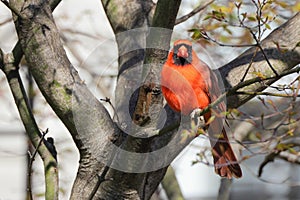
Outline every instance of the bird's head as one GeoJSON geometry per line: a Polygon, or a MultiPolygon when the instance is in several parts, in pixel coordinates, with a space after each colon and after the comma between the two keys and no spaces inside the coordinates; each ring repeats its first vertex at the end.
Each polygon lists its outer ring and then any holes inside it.
{"type": "Polygon", "coordinates": [[[184,66],[192,63],[192,43],[188,40],[178,40],[174,42],[173,53],[173,63],[180,66],[184,66]]]}

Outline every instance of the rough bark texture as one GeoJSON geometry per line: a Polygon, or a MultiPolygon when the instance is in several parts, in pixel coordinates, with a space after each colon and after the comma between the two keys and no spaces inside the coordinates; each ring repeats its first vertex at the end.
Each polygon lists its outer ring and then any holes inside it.
{"type": "Polygon", "coordinates": [[[98,180],[97,176],[103,170],[109,156],[112,142],[119,131],[115,127],[109,115],[103,106],[90,92],[74,68],[69,61],[63,48],[58,31],[55,25],[49,5],[44,1],[10,1],[11,5],[20,11],[22,18],[15,16],[15,21],[20,43],[32,74],[46,100],[69,130],[78,148],[80,155],[80,165],[77,178],[73,186],[72,198],[76,199],[80,196],[82,198],[87,198],[90,194],[92,189],[98,180]]]}
{"type": "MultiPolygon", "coordinates": [[[[164,176],[168,165],[189,141],[181,142],[180,134],[172,134],[178,131],[174,130],[160,136],[154,135],[150,138],[142,139],[133,136],[149,135],[154,125],[163,126],[158,124],[160,115],[154,115],[159,119],[153,119],[151,112],[135,109],[142,104],[146,103],[148,110],[156,110],[161,108],[161,94],[155,91],[159,68],[166,54],[170,37],[160,38],[146,38],[147,28],[151,25],[173,29],[180,0],[160,0],[156,6],[149,0],[101,0],[116,36],[119,53],[119,70],[118,85],[116,91],[116,107],[120,120],[117,127],[101,103],[91,94],[68,59],[62,45],[58,31],[53,19],[48,1],[36,0],[11,0],[10,5],[18,10],[19,14],[14,18],[20,44],[33,76],[46,100],[68,129],[74,140],[80,153],[80,164],[75,182],[73,187],[71,199],[149,199],[164,176]],[[151,159],[145,156],[142,160],[137,160],[133,157],[123,157],[118,147],[131,152],[145,153],[163,148],[168,143],[172,143],[162,158],[158,156],[151,159]],[[116,163],[119,159],[123,159],[127,169],[162,164],[159,169],[136,173],[107,167],[116,163]],[[162,51],[150,50],[146,52],[145,47],[153,41],[155,45],[162,41],[162,51]],[[137,28],[140,29],[133,34],[122,32],[137,28]],[[142,115],[142,125],[133,113],[142,115]],[[145,68],[142,63],[156,63],[145,68]],[[146,94],[142,95],[140,87],[145,87],[146,94]],[[156,122],[147,124],[147,118],[153,120],[156,122]],[[132,124],[132,118],[139,123],[132,124]]],[[[300,40],[300,13],[287,23],[273,32],[263,41],[262,46],[279,74],[291,68],[300,63],[299,47],[293,48],[300,40]],[[289,49],[284,53],[280,52],[275,46],[274,40],[289,49]]],[[[219,70],[226,81],[226,86],[230,88],[239,84],[239,77],[244,73],[253,54],[252,48],[219,70]]],[[[268,75],[272,74],[263,57],[258,53],[251,68],[259,70],[268,75]]],[[[229,107],[236,107],[244,103],[252,97],[233,96],[228,99],[229,107]]],[[[179,120],[179,116],[166,107],[166,118],[165,126],[179,120]]],[[[249,90],[261,90],[265,87],[258,83],[245,89],[249,90]]],[[[246,79],[253,78],[250,72],[246,79]]],[[[49,3],[57,3],[56,0],[49,3]]]]}

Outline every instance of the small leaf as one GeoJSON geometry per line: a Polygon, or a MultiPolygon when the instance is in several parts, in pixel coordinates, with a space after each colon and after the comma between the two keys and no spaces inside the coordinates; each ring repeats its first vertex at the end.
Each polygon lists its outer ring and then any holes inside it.
{"type": "Polygon", "coordinates": [[[192,160],[192,165],[194,165],[200,162],[196,160],[194,160],[193,162],[192,160]]]}
{"type": "Polygon", "coordinates": [[[224,135],[222,134],[215,134],[214,133],[213,138],[220,139],[224,139],[224,135]]]}
{"type": "Polygon", "coordinates": [[[189,29],[188,32],[193,32],[192,36],[191,36],[194,40],[198,40],[205,37],[204,36],[203,34],[204,32],[199,29],[192,28],[194,29],[189,29]]]}
{"type": "Polygon", "coordinates": [[[225,18],[225,14],[226,13],[222,12],[221,8],[219,11],[215,10],[212,11],[212,17],[217,20],[219,21],[223,21],[225,18]]]}
{"type": "Polygon", "coordinates": [[[211,18],[212,18],[212,14],[211,16],[210,14],[206,16],[203,20],[207,20],[211,18]]]}
{"type": "Polygon", "coordinates": [[[260,141],[261,137],[261,134],[259,133],[253,133],[253,132],[249,134],[248,137],[250,141],[260,141]]]}
{"type": "Polygon", "coordinates": [[[246,18],[250,21],[256,21],[256,18],[252,16],[249,16],[246,18]]]}
{"type": "Polygon", "coordinates": [[[293,144],[286,144],[281,143],[277,144],[277,145],[275,149],[279,151],[284,151],[293,147],[293,144]]]}
{"type": "Polygon", "coordinates": [[[265,26],[267,29],[271,30],[271,29],[270,25],[266,23],[265,26]]]}
{"type": "Polygon", "coordinates": [[[240,116],[241,114],[241,113],[238,109],[234,108],[235,109],[231,109],[230,112],[237,116],[240,116]]]}
{"type": "Polygon", "coordinates": [[[252,158],[248,155],[244,156],[243,156],[241,160],[244,161],[242,160],[246,160],[250,158],[252,158]]]}
{"type": "Polygon", "coordinates": [[[232,35],[232,31],[229,29],[227,25],[224,25],[222,26],[225,31],[229,34],[232,35]]]}
{"type": "Polygon", "coordinates": [[[262,137],[261,133],[257,132],[256,134],[255,132],[255,135],[257,139],[262,140],[262,137]]]}
{"type": "Polygon", "coordinates": [[[294,148],[290,148],[288,149],[290,153],[297,155],[298,153],[294,148]]]}
{"type": "Polygon", "coordinates": [[[199,128],[198,127],[197,134],[198,135],[205,135],[206,134],[204,130],[205,129],[199,128]]]}
{"type": "Polygon", "coordinates": [[[294,136],[294,133],[295,129],[290,129],[292,130],[288,130],[287,134],[290,136],[294,136]]]}
{"type": "Polygon", "coordinates": [[[267,77],[260,72],[253,72],[253,74],[254,74],[258,77],[264,79],[267,77]]]}
{"type": "Polygon", "coordinates": [[[191,37],[195,40],[199,40],[199,39],[203,38],[203,36],[200,31],[195,31],[191,37]]]}
{"type": "Polygon", "coordinates": [[[295,12],[299,12],[300,10],[300,2],[299,2],[295,4],[292,8],[293,11],[295,12]]]}
{"type": "Polygon", "coordinates": [[[275,101],[273,101],[270,99],[269,98],[266,102],[272,106],[275,111],[279,111],[278,110],[274,102],[275,101]]]}
{"type": "Polygon", "coordinates": [[[241,13],[241,14],[243,17],[242,21],[246,20],[244,19],[247,18],[247,12],[243,12],[245,13],[241,13]]]}
{"type": "Polygon", "coordinates": [[[285,144],[279,143],[281,144],[277,144],[276,149],[276,150],[283,151],[286,149],[285,146],[285,144]]]}
{"type": "Polygon", "coordinates": [[[215,117],[216,116],[211,116],[207,122],[206,121],[206,125],[208,125],[214,121],[215,117]]]}

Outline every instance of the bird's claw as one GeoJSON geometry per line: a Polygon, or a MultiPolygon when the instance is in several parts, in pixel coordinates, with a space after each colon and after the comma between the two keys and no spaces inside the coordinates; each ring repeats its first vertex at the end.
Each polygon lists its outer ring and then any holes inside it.
{"type": "Polygon", "coordinates": [[[194,109],[191,113],[190,116],[195,125],[198,127],[202,126],[205,122],[204,121],[204,117],[200,115],[202,111],[202,109],[198,108],[194,109]]]}

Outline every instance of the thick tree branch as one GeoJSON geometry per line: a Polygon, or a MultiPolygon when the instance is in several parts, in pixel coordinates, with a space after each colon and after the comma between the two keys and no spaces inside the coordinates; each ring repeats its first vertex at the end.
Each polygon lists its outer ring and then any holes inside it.
{"type": "MultiPolygon", "coordinates": [[[[16,27],[20,41],[21,50],[23,51],[34,78],[47,101],[69,130],[80,152],[80,162],[79,171],[73,189],[71,199],[86,199],[92,196],[96,199],[149,199],[166,172],[166,166],[180,151],[182,147],[176,146],[167,157],[166,164],[154,172],[140,173],[131,173],[106,167],[117,160],[114,155],[118,156],[114,144],[121,146],[125,150],[142,153],[161,148],[172,138],[172,132],[144,141],[131,136],[120,137],[121,131],[115,126],[104,107],[99,102],[89,91],[68,59],[61,43],[60,38],[51,13],[51,9],[47,3],[41,0],[21,1],[11,0],[10,4],[21,13],[22,17],[15,16],[16,27]],[[93,191],[99,184],[99,188],[94,196],[93,191]]],[[[152,20],[152,13],[154,6],[151,0],[142,1],[138,0],[101,0],[116,36],[119,53],[119,71],[116,104],[117,113],[120,119],[120,126],[126,133],[149,134],[148,129],[142,129],[131,122],[137,104],[146,102],[149,111],[154,102],[160,103],[161,99],[151,98],[158,94],[156,89],[158,71],[166,55],[170,35],[164,38],[159,34],[154,37],[146,37],[149,25],[172,29],[174,25],[180,1],[159,0],[152,20]],[[152,43],[157,44],[163,40],[163,51],[159,52],[150,50],[145,52],[146,47],[152,43]],[[142,101],[137,102],[140,85],[145,89],[145,95],[141,95],[142,101]],[[145,63],[155,63],[149,67],[143,67],[145,63]],[[141,28],[136,32],[127,31],[136,28],[141,28]],[[148,82],[144,84],[145,78],[148,82]]],[[[299,61],[299,48],[294,48],[300,35],[283,33],[278,29],[261,44],[264,51],[278,73],[295,66],[299,61]],[[287,51],[282,54],[274,45],[274,41],[288,47],[287,51]],[[281,61],[279,66],[273,64],[272,60],[281,61]],[[289,45],[294,45],[292,50],[289,45]],[[284,34],[289,38],[283,38],[284,34]]],[[[253,50],[251,48],[235,60],[220,69],[222,76],[227,79],[226,86],[230,88],[238,84],[237,72],[244,73],[253,54],[253,50]]],[[[259,51],[254,59],[253,71],[258,70],[263,66],[265,76],[272,74],[262,55],[259,51]]],[[[230,107],[238,106],[250,99],[247,95],[242,95],[235,98],[229,98],[230,107]]],[[[178,119],[178,115],[167,109],[168,118],[166,126],[178,119]]],[[[292,25],[294,32],[298,33],[294,26],[299,24],[295,18],[282,27],[289,29],[292,25]]],[[[134,167],[137,163],[126,157],[124,165],[128,164],[134,167]]],[[[250,70],[246,80],[256,78],[250,70]]],[[[266,86],[258,84],[252,91],[259,90],[266,86]]],[[[20,49],[15,49],[14,54],[20,55],[20,49]]],[[[178,140],[181,134],[176,134],[178,140]]],[[[151,165],[153,161],[144,165],[151,165]]],[[[17,61],[20,56],[15,56],[17,61]]]]}
{"type": "Polygon", "coordinates": [[[155,115],[150,117],[151,112],[150,111],[151,107],[155,104],[162,104],[162,95],[156,95],[155,91],[160,90],[160,80],[158,74],[160,74],[161,67],[167,56],[168,51],[171,37],[177,14],[181,1],[179,0],[160,0],[157,4],[155,12],[153,17],[152,24],[153,29],[150,29],[148,34],[146,40],[147,47],[153,47],[151,48],[147,48],[144,60],[144,63],[142,71],[142,77],[143,83],[139,90],[139,94],[138,98],[133,115],[133,119],[136,124],[143,124],[145,119],[146,120],[149,118],[158,118],[155,115]],[[171,31],[165,32],[161,32],[160,28],[168,29],[171,31]]]}
{"type": "Polygon", "coordinates": [[[181,192],[181,190],[176,178],[175,173],[172,167],[170,166],[167,171],[165,176],[162,182],[163,189],[166,191],[168,199],[170,199],[183,200],[184,198],[181,192]]]}
{"type": "MultiPolygon", "coordinates": [[[[103,169],[111,154],[112,142],[117,137],[118,131],[115,127],[108,113],[103,106],[92,94],[84,83],[80,78],[77,72],[68,59],[60,39],[60,36],[53,19],[50,6],[44,1],[10,1],[10,4],[21,12],[24,18],[21,19],[15,16],[15,24],[19,38],[20,45],[27,61],[31,72],[38,86],[46,100],[68,129],[72,136],[78,148],[80,155],[80,163],[78,177],[75,182],[71,198],[78,199],[78,197],[85,198],[89,196],[91,189],[98,180],[97,176],[103,169]]],[[[17,45],[14,52],[20,52],[17,45]]]]}
{"type": "MultiPolygon", "coordinates": [[[[261,42],[261,46],[273,67],[277,72],[280,75],[266,81],[261,81],[256,75],[258,71],[266,77],[272,77],[274,74],[269,67],[261,51],[254,54],[256,46],[249,49],[232,61],[219,69],[225,83],[226,90],[227,90],[240,84],[240,77],[242,77],[247,69],[250,61],[254,55],[251,68],[247,74],[245,81],[257,78],[257,82],[240,89],[239,92],[258,92],[263,90],[273,83],[281,78],[281,74],[300,63],[300,48],[296,46],[300,40],[300,12],[284,24],[276,29],[266,38],[261,42]],[[281,46],[278,48],[277,44],[281,46]]],[[[227,102],[229,107],[237,107],[243,104],[255,96],[255,94],[251,95],[237,95],[228,97],[227,102]]]]}
{"type": "MultiPolygon", "coordinates": [[[[139,131],[140,128],[133,127],[137,124],[150,127],[154,124],[147,124],[148,114],[154,102],[161,104],[161,95],[155,95],[155,91],[160,89],[156,86],[159,82],[157,75],[169,49],[169,42],[171,35],[171,31],[165,35],[159,32],[156,34],[149,28],[150,24],[156,27],[173,28],[180,3],[178,0],[167,1],[163,0],[158,3],[152,20],[152,11],[155,5],[150,1],[127,1],[113,0],[107,1],[103,0],[102,2],[107,14],[109,20],[116,35],[119,53],[119,68],[118,85],[116,91],[116,108],[120,121],[120,125],[125,124],[125,132],[132,134],[148,134],[146,129],[139,131]],[[144,50],[147,48],[153,48],[160,49],[163,51],[158,51],[144,50]],[[132,118],[137,123],[132,125],[132,118]],[[125,4],[129,6],[116,6],[121,4],[125,4]],[[144,104],[147,109],[142,109],[144,104]],[[137,103],[138,95],[140,100],[137,103]]],[[[106,176],[115,181],[107,181],[100,185],[96,198],[111,198],[113,192],[117,198],[128,198],[129,193],[133,198],[149,199],[165,173],[166,167],[155,172],[138,174],[126,173],[111,169],[106,176]],[[119,183],[116,189],[115,182],[119,183]],[[109,192],[106,188],[110,188],[109,192]]],[[[151,139],[139,139],[128,135],[122,144],[122,148],[130,152],[146,152],[150,151],[151,139]]],[[[152,166],[154,163],[143,163],[146,165],[152,166]]],[[[151,116],[151,120],[157,117],[151,116]]],[[[131,165],[136,163],[132,161],[131,165]]]]}
{"type": "Polygon", "coordinates": [[[219,189],[218,200],[228,200],[230,196],[230,191],[232,184],[233,180],[231,179],[221,179],[221,184],[219,189]]]}

